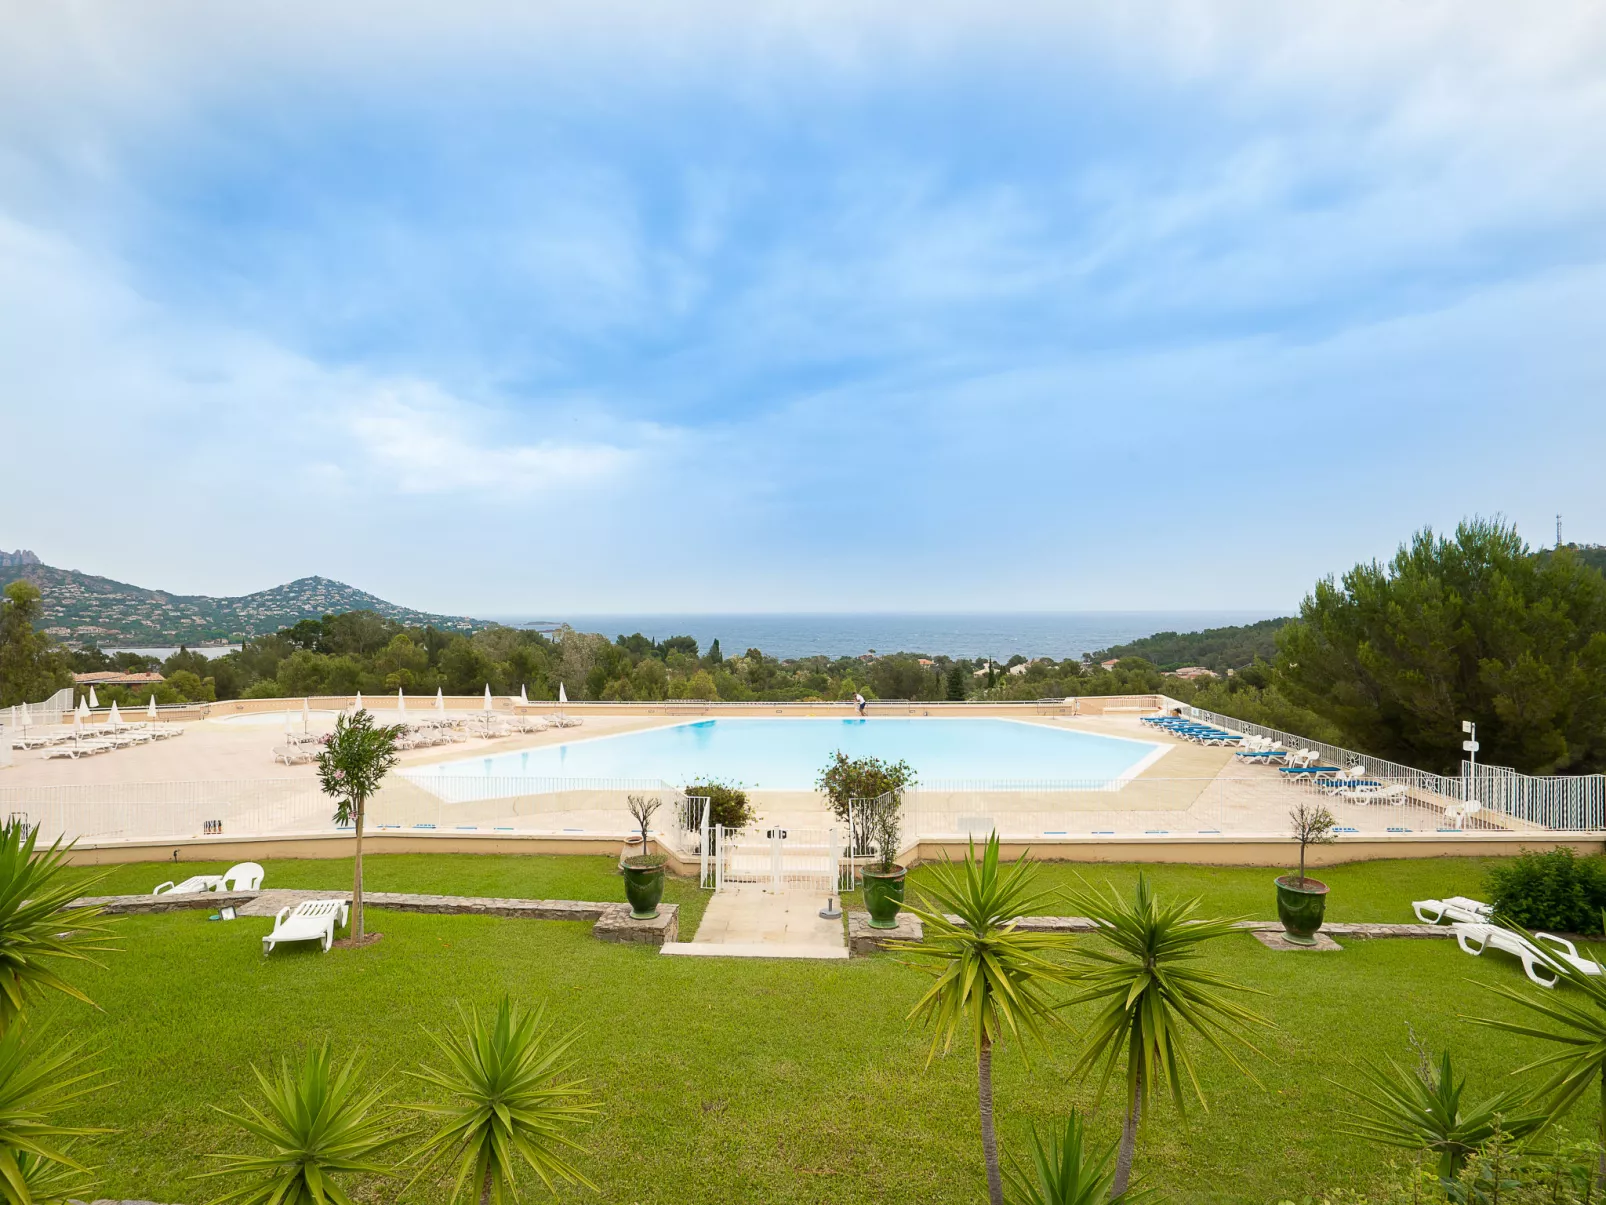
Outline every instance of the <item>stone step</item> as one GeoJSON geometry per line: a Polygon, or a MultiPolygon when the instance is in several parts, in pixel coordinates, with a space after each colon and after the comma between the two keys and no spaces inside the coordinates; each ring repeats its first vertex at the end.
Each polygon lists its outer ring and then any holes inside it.
{"type": "Polygon", "coordinates": [[[777,959],[846,960],[849,956],[847,948],[816,943],[759,942],[665,942],[660,949],[662,954],[676,956],[777,959]]]}

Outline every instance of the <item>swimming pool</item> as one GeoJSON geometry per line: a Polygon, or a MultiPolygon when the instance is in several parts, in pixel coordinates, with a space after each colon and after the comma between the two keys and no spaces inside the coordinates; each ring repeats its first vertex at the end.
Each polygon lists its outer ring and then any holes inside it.
{"type": "Polygon", "coordinates": [[[1096,734],[1007,719],[986,718],[946,719],[874,718],[870,719],[738,718],[705,720],[634,732],[571,740],[560,744],[407,769],[405,776],[426,785],[431,778],[522,778],[659,779],[677,786],[711,776],[743,784],[753,790],[810,791],[831,754],[839,749],[850,757],[875,756],[890,761],[906,760],[925,784],[941,781],[1054,781],[1088,783],[1128,779],[1164,753],[1167,747],[1147,741],[1096,734]]]}

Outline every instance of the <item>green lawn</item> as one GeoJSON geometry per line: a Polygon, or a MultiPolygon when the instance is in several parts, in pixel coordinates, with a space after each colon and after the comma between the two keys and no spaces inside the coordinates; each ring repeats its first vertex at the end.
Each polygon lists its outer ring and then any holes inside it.
{"type": "MultiPolygon", "coordinates": [[[[123,952],[74,974],[102,1011],[63,1000],[40,1010],[53,1029],[68,1025],[90,1040],[117,1086],[86,1104],[83,1120],[118,1130],[94,1142],[103,1195],[201,1203],[217,1186],[190,1181],[208,1152],[242,1149],[242,1141],[206,1104],[231,1104],[252,1087],[249,1068],[327,1036],[340,1050],[363,1048],[372,1074],[395,1078],[430,1048],[420,1029],[450,1024],[456,1002],[488,1004],[506,990],[583,1029],[577,1058],[605,1105],[582,1162],[600,1186],[604,1202],[972,1202],[982,1197],[972,1061],[967,1049],[923,1069],[923,1036],[903,1021],[925,980],[887,956],[837,963],[670,959],[646,949],[596,943],[585,924],[374,912],[385,940],[365,951],[259,953],[265,919],[209,924],[203,911],[128,918],[117,923],[123,952]]],[[[1517,1011],[1477,985],[1525,983],[1512,959],[1465,957],[1450,941],[1356,941],[1340,954],[1272,954],[1247,935],[1220,942],[1210,959],[1222,971],[1267,993],[1256,1004],[1274,1023],[1254,1064],[1258,1087],[1201,1051],[1210,1110],[1181,1121],[1167,1107],[1146,1127],[1138,1167],[1175,1202],[1271,1202],[1373,1177],[1388,1157],[1331,1129],[1350,1105],[1330,1079],[1354,1079],[1346,1060],[1387,1054],[1409,1059],[1406,1024],[1434,1048],[1452,1047],[1479,1097],[1505,1085],[1508,1071],[1536,1054],[1537,1043],[1472,1027],[1457,1014],[1512,1015],[1517,1011]]],[[[608,859],[386,855],[367,863],[374,889],[606,899],[622,896],[608,859]]],[[[1335,918],[1403,920],[1413,894],[1479,891],[1483,867],[1468,860],[1360,865],[1331,870],[1335,918]]],[[[1019,1152],[1028,1126],[1048,1127],[1091,1094],[1066,1079],[1076,1040],[1068,1031],[1025,1066],[1017,1049],[1000,1054],[997,1091],[1002,1143],[1019,1152]]],[[[1155,866],[1159,887],[1205,893],[1214,911],[1270,915],[1269,872],[1155,866]]],[[[337,862],[273,862],[269,885],[341,887],[350,867],[337,862]]],[[[173,867],[120,867],[103,890],[147,891],[173,867]]],[[[1130,880],[1132,867],[1082,867],[1092,882],[1130,880]]],[[[364,1200],[395,1200],[394,1185],[365,1187],[364,1200]]],[[[1113,1137],[1119,1118],[1106,1107],[1094,1130],[1113,1137]]],[[[669,898],[692,901],[696,888],[672,882],[669,898]]],[[[1567,1129],[1582,1136],[1593,1113],[1572,1117],[1567,1129]]],[[[444,1201],[444,1192],[419,1189],[410,1200],[444,1201]]],[[[1072,867],[1047,866],[1046,877],[1068,880],[1072,867]]]]}

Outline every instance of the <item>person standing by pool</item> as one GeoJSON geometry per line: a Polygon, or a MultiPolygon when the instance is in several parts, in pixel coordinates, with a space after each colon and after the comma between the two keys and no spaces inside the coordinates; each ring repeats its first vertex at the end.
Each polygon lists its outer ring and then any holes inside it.
{"type": "Polygon", "coordinates": [[[866,713],[866,701],[860,692],[855,692],[854,700],[859,716],[864,717],[866,713]]]}

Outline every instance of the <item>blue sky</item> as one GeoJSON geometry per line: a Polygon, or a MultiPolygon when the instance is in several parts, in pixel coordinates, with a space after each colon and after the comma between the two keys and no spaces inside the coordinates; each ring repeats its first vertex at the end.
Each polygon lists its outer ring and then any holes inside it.
{"type": "Polygon", "coordinates": [[[11,440],[0,547],[30,546],[50,562],[180,591],[238,593],[321,572],[416,606],[485,613],[588,611],[1292,608],[1318,576],[1391,551],[1414,528],[1499,513],[1544,543],[1560,510],[1570,539],[1606,541],[1599,467],[1606,448],[1606,8],[1557,1],[1516,18],[1505,4],[935,4],[283,3],[253,11],[206,2],[0,3],[0,417],[11,440]]]}

